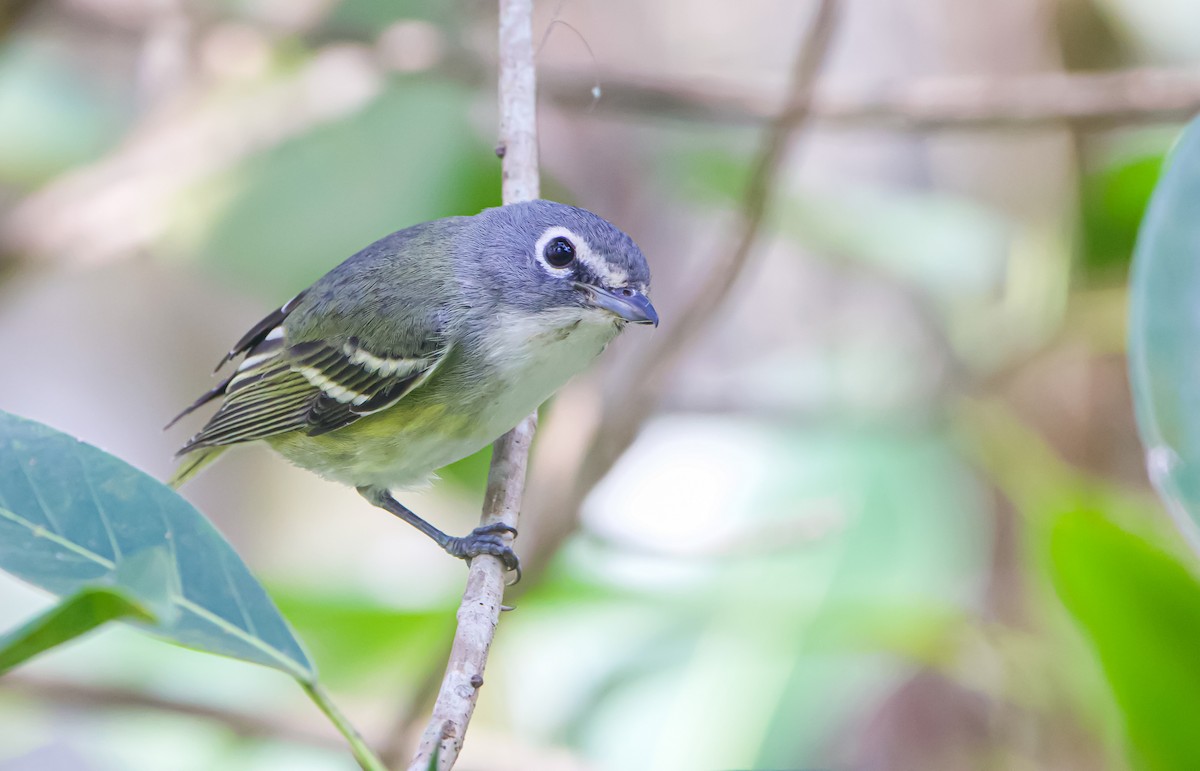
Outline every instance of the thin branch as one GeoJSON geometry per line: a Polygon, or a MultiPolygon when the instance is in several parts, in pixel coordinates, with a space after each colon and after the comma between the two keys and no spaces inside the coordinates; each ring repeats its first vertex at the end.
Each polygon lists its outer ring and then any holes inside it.
{"type": "MultiPolygon", "coordinates": [[[[1200,70],[1192,68],[1139,68],[1119,71],[1084,73],[1049,72],[999,78],[994,76],[952,77],[940,76],[852,87],[843,85],[823,87],[811,98],[810,119],[824,128],[918,131],[1042,128],[1067,123],[1083,129],[1130,124],[1185,121],[1200,110],[1200,70]]],[[[736,84],[596,73],[573,74],[560,71],[544,76],[545,96],[561,106],[597,111],[591,87],[598,78],[602,86],[604,112],[740,124],[763,123],[777,114],[769,96],[736,84]]]]}
{"type": "Polygon", "coordinates": [[[87,710],[108,710],[121,708],[163,711],[212,721],[221,724],[240,736],[265,737],[345,751],[345,741],[327,722],[321,721],[310,725],[291,716],[269,712],[248,713],[173,699],[130,688],[52,679],[16,671],[5,676],[3,682],[4,692],[87,710]]]}
{"type": "Polygon", "coordinates": [[[527,571],[538,571],[578,526],[578,511],[586,495],[608,472],[633,441],[659,403],[670,374],[684,349],[703,331],[705,325],[728,296],[750,258],[775,191],[777,180],[794,134],[810,118],[815,80],[830,46],[837,9],[837,0],[819,0],[814,16],[802,34],[784,106],[766,128],[739,211],[739,220],[729,246],[709,267],[701,284],[679,313],[665,317],[662,327],[630,365],[631,376],[620,380],[635,385],[605,405],[590,446],[566,494],[549,496],[549,505],[555,506],[560,515],[537,530],[535,547],[526,555],[527,571]]]}
{"type": "MultiPolygon", "coordinates": [[[[458,625],[443,681],[429,722],[410,766],[410,771],[426,771],[435,756],[439,771],[449,771],[457,759],[481,687],[488,653],[500,615],[505,585],[505,570],[499,558],[485,555],[472,559],[463,599],[457,615],[458,625]]],[[[536,84],[532,30],[533,0],[499,0],[499,77],[500,141],[496,152],[503,160],[503,203],[508,204],[535,199],[539,196],[538,154],[536,128],[536,84]]],[[[516,528],[523,494],[530,447],[538,419],[535,412],[495,442],[481,524],[503,523],[516,528]]]]}

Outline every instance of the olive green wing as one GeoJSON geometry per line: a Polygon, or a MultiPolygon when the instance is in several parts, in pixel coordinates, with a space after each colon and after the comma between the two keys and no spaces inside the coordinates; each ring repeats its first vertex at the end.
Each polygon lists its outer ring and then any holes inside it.
{"type": "Polygon", "coordinates": [[[244,352],[246,356],[232,375],[200,398],[176,419],[219,397],[223,400],[219,409],[202,429],[185,444],[179,455],[199,449],[248,442],[296,431],[317,435],[340,429],[365,416],[387,409],[425,381],[446,357],[449,346],[432,331],[407,346],[410,350],[384,350],[370,345],[353,336],[341,341],[311,339],[290,343],[284,321],[289,310],[287,304],[252,329],[224,360],[228,361],[244,352]]]}

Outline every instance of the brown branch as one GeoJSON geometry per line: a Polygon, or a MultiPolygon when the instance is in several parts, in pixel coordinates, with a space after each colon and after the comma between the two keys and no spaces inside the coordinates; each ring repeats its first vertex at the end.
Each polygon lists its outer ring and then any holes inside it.
{"type": "MultiPolygon", "coordinates": [[[[1009,77],[933,77],[855,87],[824,87],[813,96],[809,119],[825,128],[918,131],[1034,128],[1070,124],[1084,129],[1127,124],[1185,121],[1200,110],[1200,69],[1140,68],[1113,72],[1089,73],[1048,72],[1009,77]]],[[[545,75],[545,96],[562,106],[596,111],[591,89],[598,78],[602,88],[601,106],[604,112],[728,123],[762,123],[777,114],[768,95],[755,93],[740,85],[616,75],[575,74],[560,72],[545,75]]]]}
{"type": "Polygon", "coordinates": [[[793,68],[785,105],[767,127],[740,208],[738,222],[729,247],[710,265],[702,282],[678,315],[665,317],[662,327],[630,365],[631,376],[619,380],[635,384],[615,401],[606,403],[590,446],[569,489],[550,497],[550,505],[557,507],[559,515],[532,534],[537,538],[526,559],[528,571],[538,571],[578,526],[578,511],[586,495],[606,474],[635,439],[642,425],[657,407],[670,374],[684,349],[696,338],[726,298],[748,262],[770,204],[792,136],[809,119],[815,80],[828,50],[836,14],[837,0],[819,0],[816,12],[803,33],[793,68]]]}
{"type": "MultiPolygon", "coordinates": [[[[501,611],[506,570],[498,558],[484,554],[471,560],[466,590],[458,613],[458,625],[442,685],[434,706],[433,713],[410,766],[410,771],[425,771],[436,756],[438,771],[447,771],[456,763],[483,679],[487,657],[501,611]]],[[[536,128],[536,83],[532,34],[532,0],[499,0],[499,77],[500,141],[496,152],[503,160],[503,203],[508,204],[535,199],[539,196],[538,154],[536,128]]],[[[534,412],[494,444],[481,525],[503,523],[516,528],[523,495],[529,452],[538,419],[534,412]]]]}
{"type": "Polygon", "coordinates": [[[118,708],[145,709],[169,712],[219,723],[240,736],[262,737],[336,749],[345,750],[345,741],[328,722],[321,721],[308,726],[298,724],[296,718],[269,712],[248,713],[173,699],[126,687],[81,683],[30,675],[22,672],[6,674],[0,682],[6,694],[19,694],[26,697],[87,710],[109,710],[118,708]]]}

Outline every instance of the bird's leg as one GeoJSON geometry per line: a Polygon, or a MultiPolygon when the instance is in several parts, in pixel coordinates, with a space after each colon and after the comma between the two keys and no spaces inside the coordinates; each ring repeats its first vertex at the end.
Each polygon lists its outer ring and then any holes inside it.
{"type": "Polygon", "coordinates": [[[520,571],[518,558],[503,537],[505,533],[516,536],[516,529],[504,523],[497,523],[477,528],[464,537],[451,536],[440,530],[417,515],[395,499],[387,489],[379,487],[359,487],[358,492],[371,503],[389,512],[415,527],[433,540],[450,555],[468,561],[481,554],[489,554],[499,558],[507,570],[516,571],[519,581],[520,571]]]}

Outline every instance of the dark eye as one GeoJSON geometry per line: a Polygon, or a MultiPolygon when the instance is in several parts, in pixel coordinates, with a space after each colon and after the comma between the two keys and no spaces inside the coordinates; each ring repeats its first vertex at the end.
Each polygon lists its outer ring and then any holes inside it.
{"type": "Polygon", "coordinates": [[[544,248],[543,256],[547,263],[554,268],[563,268],[569,265],[574,261],[576,254],[575,247],[567,238],[559,236],[550,240],[544,248]]]}

